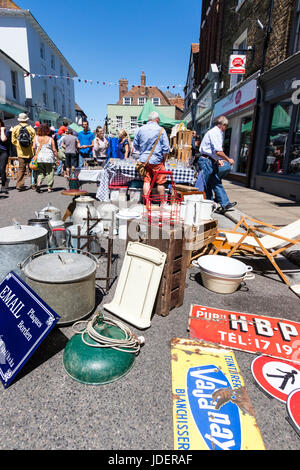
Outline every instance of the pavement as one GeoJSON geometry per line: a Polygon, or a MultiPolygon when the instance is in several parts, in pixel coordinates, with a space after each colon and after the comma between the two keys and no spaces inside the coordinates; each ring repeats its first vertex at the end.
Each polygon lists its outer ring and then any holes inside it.
{"type": "MultiPolygon", "coordinates": [[[[300,322],[300,300],[279,278],[270,264],[264,260],[249,259],[249,264],[253,265],[255,278],[231,295],[214,294],[203,286],[197,268],[188,269],[184,301],[182,306],[171,311],[167,317],[156,315],[151,319],[151,327],[142,331],[129,325],[134,334],[145,336],[145,343],[135,361],[133,367],[126,376],[112,383],[97,386],[81,384],[68,376],[63,365],[63,354],[65,346],[74,333],[72,327],[56,327],[39,347],[7,390],[0,386],[1,429],[0,434],[0,450],[104,450],[115,455],[117,450],[137,451],[148,450],[157,453],[174,449],[172,411],[172,382],[170,342],[172,338],[188,338],[188,315],[192,304],[208,306],[228,310],[282,318],[300,322]]],[[[258,387],[252,375],[251,364],[256,355],[235,349],[234,353],[256,416],[257,423],[267,450],[300,450],[300,438],[288,421],[285,404],[269,396],[258,387]]],[[[238,209],[218,218],[220,228],[232,229],[234,225],[233,218],[244,212],[272,223],[283,225],[299,217],[299,208],[295,203],[226,182],[225,186],[231,201],[238,201],[238,209]]],[[[25,223],[50,202],[64,212],[70,201],[68,197],[61,195],[61,190],[67,186],[63,177],[56,177],[55,182],[55,191],[50,195],[46,193],[38,194],[30,190],[20,194],[14,189],[15,183],[11,181],[9,195],[0,197],[0,227],[11,225],[13,218],[25,223]]],[[[97,283],[97,309],[113,298],[117,282],[115,279],[107,295],[103,291],[103,283],[97,283]]],[[[116,275],[120,272],[125,248],[124,242],[116,239],[113,250],[118,256],[116,275]]],[[[94,197],[96,190],[95,185],[89,183],[83,187],[94,197]]],[[[289,268],[293,264],[284,257],[281,262],[289,268]]]]}

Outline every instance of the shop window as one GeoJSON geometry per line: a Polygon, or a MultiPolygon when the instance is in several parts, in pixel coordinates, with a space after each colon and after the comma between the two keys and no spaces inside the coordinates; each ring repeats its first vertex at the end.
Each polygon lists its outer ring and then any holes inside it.
{"type": "Polygon", "coordinates": [[[293,135],[292,143],[289,154],[288,173],[294,175],[300,176],[300,106],[298,106],[296,123],[295,128],[293,135]]]}
{"type": "Polygon", "coordinates": [[[290,127],[291,125],[291,119],[293,108],[291,102],[282,102],[274,105],[272,115],[267,144],[263,169],[266,173],[281,174],[284,172],[284,160],[287,153],[287,147],[290,127]]]}
{"type": "Polygon", "coordinates": [[[230,156],[230,150],[231,140],[232,128],[228,127],[225,132],[224,141],[224,152],[225,154],[230,156]]]}
{"type": "Polygon", "coordinates": [[[245,174],[247,171],[248,159],[251,135],[253,122],[251,116],[243,118],[241,122],[241,134],[240,147],[239,151],[236,171],[245,174]]]}

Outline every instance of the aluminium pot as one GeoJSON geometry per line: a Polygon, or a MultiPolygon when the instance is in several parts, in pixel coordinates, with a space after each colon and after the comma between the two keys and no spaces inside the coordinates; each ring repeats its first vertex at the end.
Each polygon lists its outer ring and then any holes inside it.
{"type": "Polygon", "coordinates": [[[24,271],[27,284],[60,316],[59,325],[66,325],[81,320],[90,314],[95,309],[95,284],[97,264],[96,258],[90,254],[79,250],[65,249],[61,249],[53,252],[44,250],[24,260],[21,267],[24,271]]]}
{"type": "Polygon", "coordinates": [[[46,228],[38,226],[21,225],[17,223],[16,225],[0,228],[0,282],[4,279],[9,272],[13,271],[24,280],[24,274],[22,270],[20,270],[19,265],[25,258],[41,250],[45,249],[47,245],[48,233],[46,228]]]}

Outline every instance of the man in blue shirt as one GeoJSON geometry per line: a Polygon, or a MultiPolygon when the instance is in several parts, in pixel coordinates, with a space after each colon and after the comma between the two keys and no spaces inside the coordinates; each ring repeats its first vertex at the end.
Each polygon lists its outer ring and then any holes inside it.
{"type": "Polygon", "coordinates": [[[205,134],[201,143],[200,150],[199,168],[202,173],[204,181],[206,195],[207,199],[213,200],[213,191],[215,194],[216,199],[220,206],[219,212],[223,214],[231,208],[235,206],[236,202],[231,203],[222,184],[222,178],[226,176],[231,171],[234,160],[229,157],[225,154],[223,149],[225,132],[228,126],[228,120],[224,115],[218,118],[216,125],[205,134]]]}
{"type": "MultiPolygon", "coordinates": [[[[157,139],[162,131],[161,135],[146,167],[146,175],[144,178],[144,185],[143,189],[144,195],[148,194],[152,180],[156,171],[165,171],[164,163],[169,151],[169,141],[165,130],[159,126],[159,116],[157,112],[150,112],[148,119],[148,123],[144,125],[138,130],[133,142],[133,146],[140,154],[139,158],[142,163],[146,162],[150,153],[154,146],[157,139]]],[[[157,184],[157,189],[160,196],[164,196],[165,192],[165,188],[164,185],[166,181],[166,175],[158,175],[156,180],[157,184]]]]}
{"type": "Polygon", "coordinates": [[[79,133],[78,132],[77,140],[78,138],[79,160],[79,168],[83,168],[81,167],[84,166],[86,157],[87,158],[91,158],[93,154],[92,149],[93,151],[93,144],[95,137],[93,133],[89,130],[89,126],[88,122],[84,121],[82,125],[83,129],[84,130],[79,133]]]}

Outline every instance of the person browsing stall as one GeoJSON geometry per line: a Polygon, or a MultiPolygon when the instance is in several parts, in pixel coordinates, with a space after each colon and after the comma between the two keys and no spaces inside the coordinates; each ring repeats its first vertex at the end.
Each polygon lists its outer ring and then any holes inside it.
{"type": "Polygon", "coordinates": [[[205,134],[201,143],[200,148],[199,168],[202,173],[204,181],[206,196],[208,200],[213,200],[213,192],[215,195],[216,201],[220,204],[219,213],[223,214],[238,203],[234,202],[230,203],[230,202],[226,192],[222,184],[222,179],[231,171],[234,160],[226,155],[223,148],[225,132],[228,127],[228,119],[224,116],[222,116],[217,119],[216,125],[205,134]]]}
{"type": "Polygon", "coordinates": [[[85,164],[85,159],[92,157],[93,153],[93,145],[95,137],[93,133],[90,131],[88,122],[84,121],[82,125],[83,129],[83,131],[79,132],[77,136],[78,141],[79,155],[79,165],[78,165],[81,169],[85,164]]]}
{"type": "MultiPolygon", "coordinates": [[[[165,167],[164,164],[169,152],[169,141],[165,130],[159,126],[160,118],[157,112],[153,111],[148,115],[148,123],[139,128],[134,139],[133,146],[140,154],[140,161],[144,164],[146,162],[154,146],[155,146],[154,150],[146,167],[146,174],[144,178],[144,183],[143,190],[144,196],[148,194],[150,188],[151,182],[154,177],[155,171],[165,171],[165,167]],[[156,140],[157,142],[155,147],[156,140]]],[[[165,192],[164,184],[166,183],[166,175],[158,175],[156,180],[157,184],[157,189],[160,196],[164,196],[165,192]]]]}

